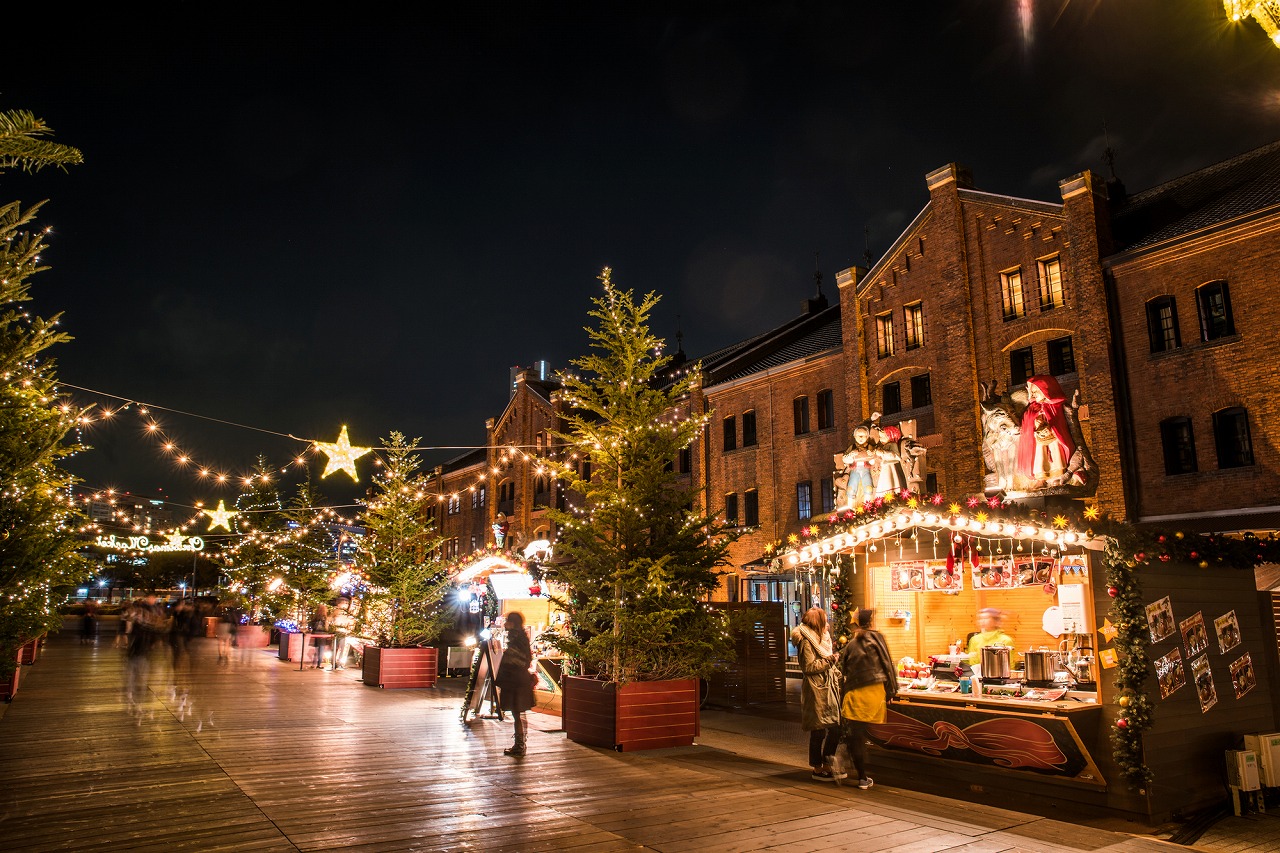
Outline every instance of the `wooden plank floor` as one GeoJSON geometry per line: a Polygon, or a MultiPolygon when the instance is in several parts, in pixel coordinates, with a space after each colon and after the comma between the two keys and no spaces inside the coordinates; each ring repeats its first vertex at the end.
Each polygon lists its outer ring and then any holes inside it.
{"type": "Polygon", "coordinates": [[[557,729],[558,719],[533,714],[528,757],[513,760],[500,754],[511,738],[510,724],[488,719],[461,724],[458,679],[434,689],[392,691],[363,687],[355,671],[302,670],[279,660],[274,650],[237,650],[230,665],[217,665],[211,639],[198,641],[187,664],[176,668],[159,652],[152,659],[147,688],[135,708],[125,699],[125,658],[107,639],[82,647],[74,636],[54,636],[37,664],[25,668],[18,696],[0,715],[0,848],[10,851],[324,851],[479,850],[492,851],[820,851],[1133,851],[1186,850],[1163,842],[1088,829],[1005,810],[949,801],[881,786],[866,791],[812,782],[804,770],[706,746],[622,754],[570,744],[557,729]]]}

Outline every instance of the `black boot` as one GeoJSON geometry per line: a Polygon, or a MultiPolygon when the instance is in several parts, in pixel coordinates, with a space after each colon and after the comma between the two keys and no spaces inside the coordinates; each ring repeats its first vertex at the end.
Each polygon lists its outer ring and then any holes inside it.
{"type": "Polygon", "coordinates": [[[519,757],[526,755],[526,743],[524,737],[516,737],[513,746],[504,750],[504,755],[519,757]]]}

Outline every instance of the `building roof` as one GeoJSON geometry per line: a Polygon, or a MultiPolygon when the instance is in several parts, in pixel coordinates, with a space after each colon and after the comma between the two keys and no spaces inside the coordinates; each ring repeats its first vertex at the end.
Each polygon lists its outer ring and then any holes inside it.
{"type": "Polygon", "coordinates": [[[710,387],[811,357],[841,347],[842,339],[839,304],[828,306],[825,299],[809,300],[807,312],[772,330],[709,354],[701,359],[705,387],[710,387]]]}
{"type": "Polygon", "coordinates": [[[1113,211],[1112,224],[1117,250],[1125,251],[1146,247],[1257,211],[1280,204],[1280,140],[1133,195],[1119,202],[1113,211]]]}

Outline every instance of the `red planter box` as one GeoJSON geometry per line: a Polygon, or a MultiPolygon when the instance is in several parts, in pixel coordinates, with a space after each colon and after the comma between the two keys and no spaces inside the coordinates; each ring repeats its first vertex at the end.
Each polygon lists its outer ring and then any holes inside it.
{"type": "Polygon", "coordinates": [[[28,641],[20,647],[18,655],[19,662],[24,665],[30,665],[35,663],[38,658],[40,647],[42,642],[42,638],[37,638],[28,641]]]}
{"type": "Polygon", "coordinates": [[[238,648],[267,648],[269,643],[269,632],[266,627],[254,625],[240,625],[237,630],[235,637],[235,643],[238,648]]]}
{"type": "Polygon", "coordinates": [[[299,633],[281,632],[279,644],[279,659],[283,661],[296,662],[300,660],[303,649],[303,635],[299,633]]]}
{"type": "Polygon", "coordinates": [[[698,679],[687,679],[629,683],[622,686],[590,678],[567,676],[563,679],[564,692],[562,718],[567,737],[574,742],[626,751],[691,745],[700,731],[700,687],[698,679]]]}
{"type": "Polygon", "coordinates": [[[387,688],[416,688],[435,687],[438,677],[438,649],[434,647],[384,648],[366,645],[363,652],[362,679],[365,685],[387,688]]]}

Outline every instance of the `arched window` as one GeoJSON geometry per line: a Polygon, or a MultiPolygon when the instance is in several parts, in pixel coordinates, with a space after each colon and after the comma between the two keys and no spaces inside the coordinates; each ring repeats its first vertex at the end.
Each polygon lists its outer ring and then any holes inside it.
{"type": "Polygon", "coordinates": [[[1200,286],[1196,292],[1201,327],[1202,339],[1207,342],[1234,335],[1235,331],[1228,286],[1226,281],[1214,281],[1200,286]]]}
{"type": "Polygon", "coordinates": [[[1191,421],[1188,417],[1171,417],[1162,421],[1160,427],[1166,475],[1176,475],[1197,471],[1197,461],[1191,421]]]}
{"type": "Polygon", "coordinates": [[[1232,407],[1216,411],[1213,416],[1214,435],[1219,468],[1230,468],[1254,465],[1254,460],[1247,414],[1247,410],[1241,407],[1232,407]]]}
{"type": "Polygon", "coordinates": [[[1148,301],[1146,308],[1150,348],[1151,353],[1169,352],[1181,347],[1175,297],[1168,295],[1161,295],[1148,301]]]}

